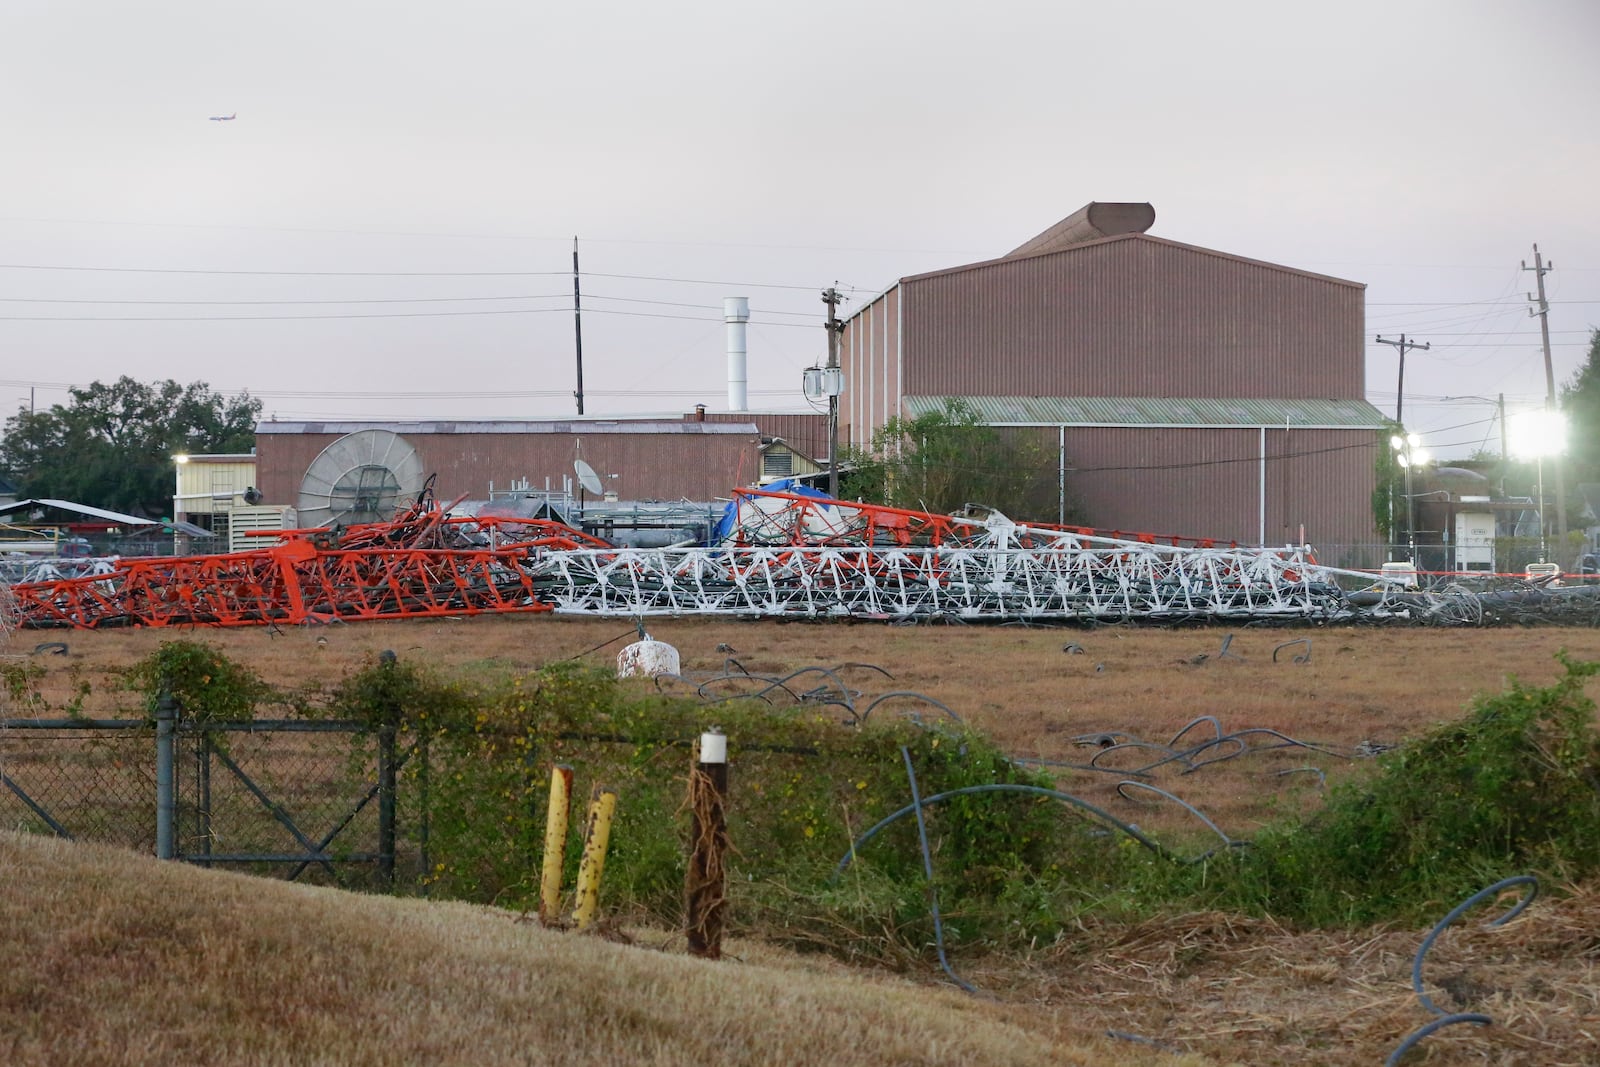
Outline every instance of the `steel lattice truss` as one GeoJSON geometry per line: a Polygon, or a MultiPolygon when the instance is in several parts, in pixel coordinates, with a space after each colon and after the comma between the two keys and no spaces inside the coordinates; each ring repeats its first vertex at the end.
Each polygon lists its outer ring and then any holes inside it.
{"type": "MultiPolygon", "coordinates": [[[[1300,551],[1180,548],[994,523],[978,537],[969,532],[954,544],[847,547],[835,543],[680,549],[576,550],[545,554],[532,565],[540,595],[562,612],[610,615],[726,614],[753,616],[896,618],[952,617],[969,620],[1277,616],[1327,618],[1347,612],[1341,589],[1300,551]]],[[[844,539],[835,531],[822,537],[830,543],[844,539]]]]}
{"type": "Polygon", "coordinates": [[[357,526],[345,531],[301,531],[268,549],[223,555],[120,559],[85,576],[13,585],[17,615],[23,627],[96,629],[125,626],[215,625],[224,626],[400,618],[483,613],[550,611],[551,606],[536,595],[526,564],[532,553],[604,544],[562,525],[536,520],[446,519],[440,511],[417,511],[394,523],[357,526]]]}
{"type": "Polygon", "coordinates": [[[1336,580],[1346,573],[1320,567],[1302,549],[1256,550],[1174,538],[1105,536],[1085,529],[1018,525],[996,514],[965,519],[747,490],[737,492],[732,530],[716,548],[618,549],[560,524],[528,519],[447,519],[442,510],[419,507],[393,523],[293,533],[271,548],[229,555],[118,560],[85,576],[14,585],[20,623],[35,627],[234,625],[548,611],[621,616],[711,614],[780,617],[1019,619],[1335,618],[1353,611],[1336,580]]]}

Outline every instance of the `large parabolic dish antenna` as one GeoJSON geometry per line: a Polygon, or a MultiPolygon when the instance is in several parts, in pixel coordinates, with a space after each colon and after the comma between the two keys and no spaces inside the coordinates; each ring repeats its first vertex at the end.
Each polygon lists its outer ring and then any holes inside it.
{"type": "Polygon", "coordinates": [[[384,429],[367,429],[348,434],[328,445],[308,467],[299,490],[298,513],[300,525],[310,527],[392,521],[398,511],[415,503],[425,484],[422,463],[413,446],[399,435],[384,429]]]}

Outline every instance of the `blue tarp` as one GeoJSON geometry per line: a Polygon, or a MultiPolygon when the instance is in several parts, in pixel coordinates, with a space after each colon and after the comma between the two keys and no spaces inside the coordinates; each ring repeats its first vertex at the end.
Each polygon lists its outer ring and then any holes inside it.
{"type": "MultiPolygon", "coordinates": [[[[763,491],[779,492],[825,500],[834,499],[827,493],[801,483],[799,479],[790,478],[777,480],[758,487],[763,491]]],[[[712,546],[719,544],[731,533],[737,523],[737,499],[728,504],[712,531],[710,542],[712,546]]]]}

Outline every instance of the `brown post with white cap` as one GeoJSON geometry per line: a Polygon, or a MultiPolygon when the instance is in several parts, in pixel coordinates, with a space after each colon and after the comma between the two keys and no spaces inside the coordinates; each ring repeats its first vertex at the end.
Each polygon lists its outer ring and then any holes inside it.
{"type": "Polygon", "coordinates": [[[689,804],[692,822],[685,892],[685,922],[689,954],[717,960],[721,955],[721,941],[727,907],[725,858],[729,845],[726,824],[726,800],[728,777],[726,738],[718,727],[714,727],[700,736],[698,755],[690,773],[689,804]]]}

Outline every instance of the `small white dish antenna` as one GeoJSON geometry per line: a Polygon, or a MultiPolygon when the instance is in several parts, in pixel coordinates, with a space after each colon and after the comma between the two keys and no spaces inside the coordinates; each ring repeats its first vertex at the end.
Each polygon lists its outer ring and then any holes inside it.
{"type": "Polygon", "coordinates": [[[581,459],[574,461],[575,472],[579,482],[583,489],[592,494],[603,495],[604,491],[603,483],[591,465],[581,459]]]}

